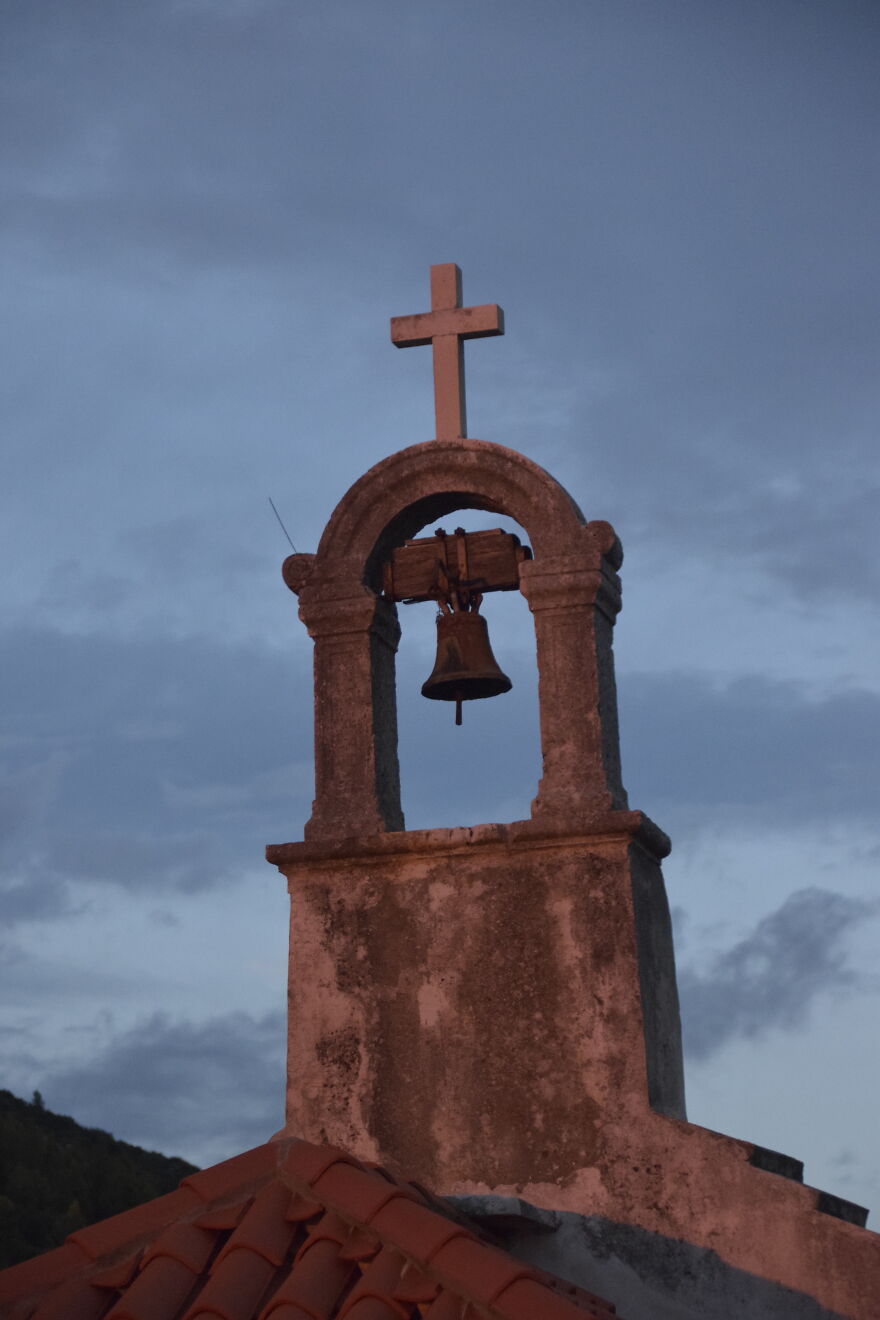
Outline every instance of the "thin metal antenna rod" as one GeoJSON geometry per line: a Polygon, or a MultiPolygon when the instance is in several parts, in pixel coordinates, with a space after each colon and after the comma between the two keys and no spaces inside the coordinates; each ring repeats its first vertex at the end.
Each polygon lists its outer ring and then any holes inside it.
{"type": "Polygon", "coordinates": [[[294,553],[298,553],[295,546],[292,541],[273,501],[271,497],[267,497],[277,520],[294,553]]]}

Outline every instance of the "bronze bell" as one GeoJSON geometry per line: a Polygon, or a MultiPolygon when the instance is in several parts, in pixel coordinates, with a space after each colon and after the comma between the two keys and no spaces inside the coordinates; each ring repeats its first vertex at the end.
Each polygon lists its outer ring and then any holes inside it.
{"type": "Polygon", "coordinates": [[[491,648],[486,621],[475,609],[439,613],[437,617],[437,654],[433,671],[422,687],[422,695],[430,699],[456,701],[456,724],[461,725],[461,705],[463,701],[490,697],[510,691],[512,681],[499,669],[491,648]]]}

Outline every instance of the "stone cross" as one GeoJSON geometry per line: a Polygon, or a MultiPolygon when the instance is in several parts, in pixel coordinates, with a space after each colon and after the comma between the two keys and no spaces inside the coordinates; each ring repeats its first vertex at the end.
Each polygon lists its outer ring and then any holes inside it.
{"type": "Polygon", "coordinates": [[[436,440],[451,440],[467,437],[466,422],[463,340],[504,334],[503,310],[495,304],[462,308],[461,271],[455,263],[431,266],[431,312],[391,318],[391,339],[397,348],[432,344],[436,424],[436,440]]]}

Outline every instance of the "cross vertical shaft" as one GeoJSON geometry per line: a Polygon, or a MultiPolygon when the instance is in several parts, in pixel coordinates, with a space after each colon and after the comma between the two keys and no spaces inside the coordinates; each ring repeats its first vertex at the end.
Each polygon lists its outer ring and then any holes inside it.
{"type": "MultiPolygon", "coordinates": [[[[463,338],[454,331],[435,335],[432,342],[436,435],[437,439],[466,437],[467,429],[463,338]]],[[[460,268],[453,263],[430,267],[431,302],[432,312],[457,310],[462,306],[462,285],[460,268]]]]}
{"type": "Polygon", "coordinates": [[[467,436],[463,343],[465,339],[496,336],[504,333],[503,310],[495,304],[462,308],[461,271],[455,263],[431,266],[431,312],[391,319],[391,338],[396,347],[417,346],[431,344],[433,353],[436,440],[463,438],[467,436]]]}

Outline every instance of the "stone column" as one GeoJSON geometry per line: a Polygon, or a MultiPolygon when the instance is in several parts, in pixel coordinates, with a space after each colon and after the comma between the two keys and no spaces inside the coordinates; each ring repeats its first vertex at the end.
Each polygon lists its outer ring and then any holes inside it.
{"type": "Polygon", "coordinates": [[[400,636],[395,606],[364,587],[355,593],[334,597],[331,587],[312,574],[300,590],[300,615],[314,641],[315,715],[315,796],[312,815],[304,829],[306,839],[336,839],[368,836],[405,827],[400,802],[395,691],[395,656],[400,636]]]}
{"type": "Polygon", "coordinates": [[[537,647],[543,774],[532,810],[533,817],[553,816],[579,822],[607,809],[625,809],[628,801],[621,782],[616,695],[611,632],[620,606],[620,583],[616,570],[623,558],[619,543],[609,524],[591,523],[582,529],[583,543],[577,553],[528,561],[521,566],[521,589],[534,616],[537,647]]]}

